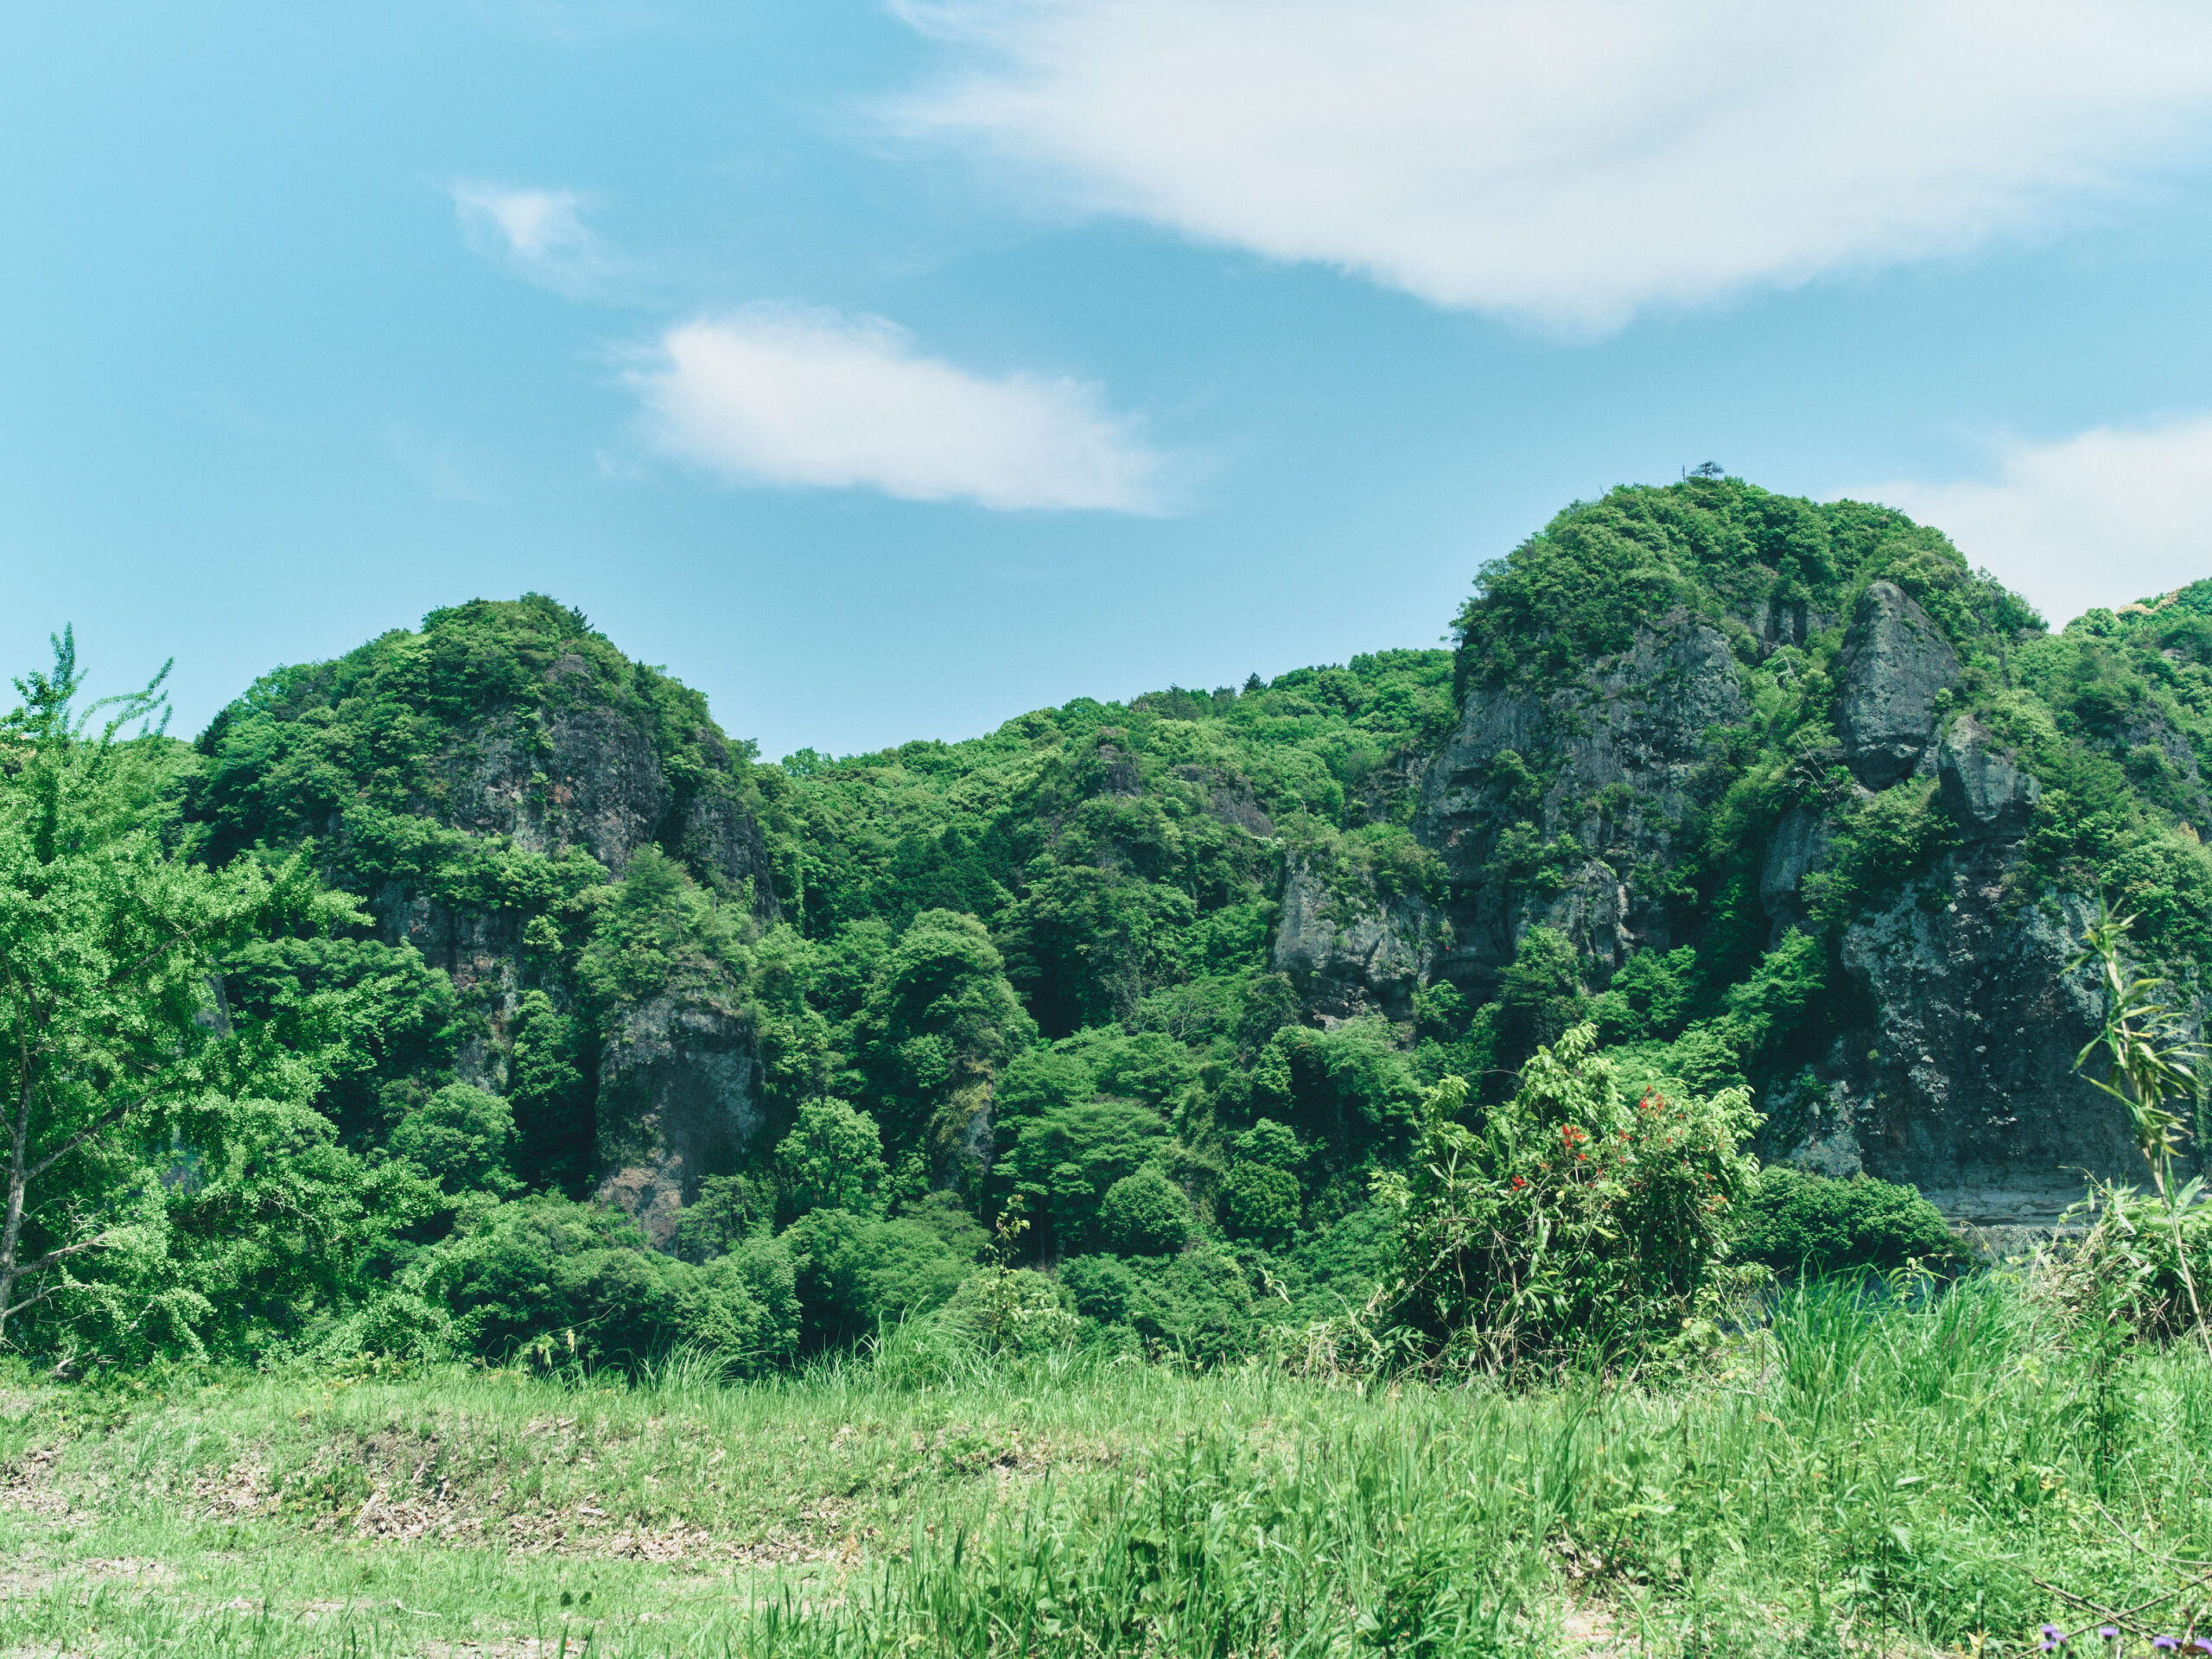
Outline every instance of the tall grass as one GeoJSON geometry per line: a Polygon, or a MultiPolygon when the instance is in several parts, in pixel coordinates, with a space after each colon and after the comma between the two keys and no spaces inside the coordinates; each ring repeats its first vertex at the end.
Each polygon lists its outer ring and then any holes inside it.
{"type": "MultiPolygon", "coordinates": [[[[2212,1370],[2200,1344],[2164,1349],[2079,1342],[2019,1280],[1992,1274],[1942,1290],[1860,1281],[1790,1288],[1707,1371],[1665,1381],[1582,1373],[1531,1391],[1300,1376],[1264,1367],[1200,1375],[1062,1354],[1003,1363],[912,1330],[783,1382],[728,1385],[703,1356],[680,1354],[635,1382],[453,1373],[337,1386],[304,1376],[180,1390],[81,1425],[61,1471],[110,1483],[111,1513],[71,1548],[175,1560],[184,1578],[133,1615],[132,1592],[110,1583],[0,1603],[0,1646],[76,1642],[87,1605],[149,1651],[418,1653],[434,1641],[588,1629],[597,1654],[1499,1654],[1556,1649],[1566,1617],[1657,1656],[1815,1655],[1867,1648],[2020,1651],[2043,1621],[2094,1625],[2114,1610],[2137,1637],[2190,1624],[2206,1594],[2189,1561],[2212,1561],[2212,1370]],[[467,1502],[507,1511],[604,1510],[608,1527],[683,1524],[721,1538],[811,1540],[790,1559],[710,1580],[644,1563],[452,1546],[370,1546],[286,1515],[212,1529],[179,1516],[174,1493],[249,1454],[275,1484],[389,1436],[397,1423],[441,1447],[442,1478],[467,1502]],[[296,1610],[362,1570],[404,1574],[406,1613],[368,1604],[303,1625],[296,1610]],[[257,1624],[219,1609],[243,1595],[274,1607],[257,1624]]],[[[87,1395],[49,1389],[0,1437],[24,1446],[87,1395]]]]}

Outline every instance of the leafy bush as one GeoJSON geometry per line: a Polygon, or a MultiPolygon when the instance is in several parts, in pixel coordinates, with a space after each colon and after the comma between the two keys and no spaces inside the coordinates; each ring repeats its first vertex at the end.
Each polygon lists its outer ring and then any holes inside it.
{"type": "Polygon", "coordinates": [[[1077,1334],[1077,1321],[1070,1309],[1068,1294],[1052,1277],[1032,1269],[1001,1268],[969,1274],[959,1286],[938,1317],[938,1322],[990,1355],[1033,1355],[1065,1347],[1077,1334]]]}
{"type": "Polygon", "coordinates": [[[1173,1256],[1120,1259],[1099,1255],[1073,1258],[1060,1264],[1059,1276],[1080,1313],[1107,1329],[1126,1329],[1144,1351],[1159,1357],[1179,1357],[1203,1364],[1229,1363],[1255,1351],[1260,1331],[1252,1286],[1236,1258],[1211,1247],[1201,1246],[1173,1256]]]}
{"type": "Polygon", "coordinates": [[[1131,1305],[1138,1292],[1138,1277],[1121,1259],[1105,1254],[1072,1257],[1059,1264],[1058,1280],[1069,1294],[1077,1312],[1084,1317],[1110,1325],[1126,1324],[1131,1305]]]}
{"type": "Polygon", "coordinates": [[[1181,1249],[1188,1239],[1191,1227],[1190,1208],[1185,1194],[1156,1166],[1148,1166],[1116,1182],[1103,1197],[1099,1211],[1099,1233],[1109,1249],[1128,1255],[1165,1255],[1181,1249]]]}
{"type": "Polygon", "coordinates": [[[791,1259],[804,1338],[813,1347],[847,1343],[874,1331],[880,1324],[925,1313],[944,1304],[974,1269],[973,1263],[953,1250],[937,1230],[913,1220],[880,1221],[839,1209],[817,1209],[803,1217],[778,1238],[791,1259]]]}
{"type": "Polygon", "coordinates": [[[1758,1123],[1745,1090],[1671,1099],[1652,1090],[1633,1103],[1623,1096],[1612,1065],[1596,1052],[1595,1027],[1584,1023],[1529,1059],[1515,1096],[1492,1111],[1478,1134],[1457,1122],[1466,1088],[1450,1077],[1428,1093],[1413,1167],[1377,1179],[1377,1196],[1398,1212],[1401,1275],[1390,1313],[1396,1336],[1438,1363],[1503,1372],[1555,1362],[1588,1345],[1618,1353],[1673,1338],[1718,1312],[1733,1211],[1757,1167],[1738,1146],[1758,1123]]]}
{"type": "Polygon", "coordinates": [[[674,1241],[675,1253],[687,1261],[703,1262],[734,1251],[748,1238],[766,1236],[772,1229],[774,1206],[772,1184],[759,1177],[741,1175],[705,1177],[696,1198],[679,1212],[674,1241]]]}
{"type": "Polygon", "coordinates": [[[789,1357],[797,1343],[787,1285],[790,1269],[779,1244],[764,1239],[703,1268],[648,1250],[635,1227],[616,1211],[543,1195],[464,1211],[461,1224],[410,1273],[404,1288],[446,1311],[454,1340],[462,1351],[503,1357],[529,1351],[551,1360],[635,1367],[686,1342],[709,1349],[741,1370],[756,1370],[789,1357]]]}
{"type": "Polygon", "coordinates": [[[1263,1117],[1234,1143],[1234,1155],[1222,1188],[1226,1225],[1234,1236],[1264,1243],[1281,1244],[1294,1232],[1300,1219],[1303,1198],[1296,1169],[1305,1156],[1293,1130],[1263,1117]]]}
{"type": "Polygon", "coordinates": [[[1301,1192],[1296,1176],[1291,1171],[1250,1160],[1232,1162],[1222,1191],[1227,1227],[1232,1236],[1263,1243],[1280,1244],[1294,1233],[1300,1217],[1301,1192]]]}
{"type": "Polygon", "coordinates": [[[1827,1272],[1862,1268],[1891,1271],[1915,1259],[1935,1266],[1948,1262],[1959,1255],[1958,1244],[1941,1214],[1916,1188],[1863,1176],[1840,1181],[1782,1165],[1760,1171],[1740,1206],[1743,1221],[1733,1254],[1738,1260],[1762,1264],[1779,1272],[1827,1272]]]}
{"type": "Polygon", "coordinates": [[[472,1086],[457,1084],[446,1086],[401,1119],[387,1142],[392,1154],[416,1165],[450,1194],[479,1190],[505,1194],[518,1185],[507,1165],[515,1139],[514,1119],[506,1100],[472,1086]]]}
{"type": "Polygon", "coordinates": [[[879,1208],[877,1192],[884,1174],[881,1137],[874,1119],[842,1101],[821,1098],[800,1105],[795,1126],[776,1149],[775,1166],[789,1213],[798,1217],[817,1209],[836,1209],[864,1215],[879,1208]]]}
{"type": "Polygon", "coordinates": [[[2172,1209],[2155,1195],[2102,1184],[2069,1219],[2083,1224],[2082,1232],[2046,1257],[2040,1288],[2080,1322],[2163,1340],[2203,1326],[2212,1319],[2212,1205],[2202,1202],[2201,1190],[2192,1182],[2172,1209]]]}
{"type": "Polygon", "coordinates": [[[1589,1017],[1597,1025],[1600,1038],[1609,1044],[1669,1037],[1679,1030],[1693,1005],[1694,995],[1695,950],[1683,945],[1669,951],[1645,950],[1633,953],[1614,975],[1606,989],[1590,1001],[1589,1017]]]}

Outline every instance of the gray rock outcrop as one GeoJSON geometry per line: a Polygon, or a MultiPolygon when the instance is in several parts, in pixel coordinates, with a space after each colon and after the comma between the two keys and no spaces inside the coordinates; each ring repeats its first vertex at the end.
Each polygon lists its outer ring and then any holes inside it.
{"type": "MultiPolygon", "coordinates": [[[[549,714],[509,708],[461,728],[436,766],[437,783],[417,810],[449,827],[551,859],[582,852],[618,880],[643,848],[659,843],[680,858],[702,884],[743,903],[764,924],[779,914],[760,828],[736,798],[733,765],[724,742],[709,728],[693,734],[707,761],[707,776],[680,787],[671,782],[654,734],[640,714],[604,702],[573,702],[549,714]]],[[[696,1194],[701,1178],[734,1168],[759,1131],[757,1035],[727,986],[655,999],[626,1014],[601,1040],[594,1158],[598,1195],[629,1211],[658,1245],[672,1233],[677,1209],[696,1194]]],[[[406,883],[389,882],[370,899],[389,942],[410,941],[484,1013],[456,1058],[462,1079],[499,1091],[506,1087],[506,1035],[525,989],[544,989],[563,1010],[573,1007],[574,987],[525,954],[520,922],[512,911],[466,907],[406,883]]],[[[587,664],[564,656],[545,671],[548,683],[589,682],[587,664]]]]}
{"type": "Polygon", "coordinates": [[[704,1176],[734,1170],[766,1128],[754,1089],[758,1069],[757,1033],[741,1012],[704,999],[662,995],[626,1012],[601,1048],[594,1164],[601,1173],[596,1196],[627,1211],[658,1249],[672,1238],[680,1206],[695,1198],[704,1176]]]}
{"type": "Polygon", "coordinates": [[[1860,783],[1878,791],[1913,772],[1926,756],[1938,719],[1938,695],[1958,683],[1959,660],[1942,631],[1915,601],[1891,582],[1877,581],[1861,595],[1840,656],[1839,730],[1849,766],[1860,783]]]}
{"type": "Polygon", "coordinates": [[[1971,715],[1961,715],[1946,730],[1937,749],[1937,770],[1942,801],[1968,839],[2017,838],[2025,833],[2041,792],[2039,782],[1999,747],[1971,715]]]}
{"type": "Polygon", "coordinates": [[[1808,916],[1802,890],[1806,876],[1826,869],[1835,824],[1829,813],[1802,804],[1784,813],[1770,840],[1762,864],[1759,888],[1761,905],[1770,924],[1770,943],[1777,942],[1787,927],[1803,925],[1808,916]]]}
{"type": "Polygon", "coordinates": [[[1595,668],[1581,683],[1543,695],[1516,690],[1469,692],[1458,728],[1428,770],[1414,832],[1444,860],[1452,888],[1446,911],[1455,942],[1440,965],[1452,978],[1479,990],[1512,958],[1521,935],[1530,925],[1555,926],[1605,968],[1617,966],[1635,946],[1670,944],[1662,918],[1635,897],[1625,877],[1639,862],[1666,860],[1716,733],[1750,716],[1742,676],[1726,640],[1716,628],[1679,616],[1639,632],[1631,649],[1595,668]],[[1515,869],[1500,851],[1525,823],[1524,842],[1550,845],[1552,864],[1538,873],[1515,869]]]}
{"type": "Polygon", "coordinates": [[[2123,1108],[2073,1071],[2075,1055],[2097,1028],[2102,1009],[2094,980],[2069,966],[2080,948],[2089,907],[2076,896],[2026,904],[2007,887],[2013,858],[2004,844],[1986,840],[1948,858],[1882,911],[1849,925],[1841,938],[1842,963],[1878,1020],[1858,1075],[1857,1143],[1868,1173],[1918,1185],[1951,1215],[1981,1226],[2046,1225],[2082,1195],[2082,1173],[2136,1183],[2145,1178],[2123,1108]]]}
{"type": "Polygon", "coordinates": [[[1410,1017],[1412,995],[1427,978],[1449,935],[1441,916],[1419,894],[1403,895],[1384,903],[1365,892],[1340,893],[1306,861],[1294,856],[1287,861],[1271,966],[1290,976],[1305,1005],[1325,1021],[1347,1019],[1376,1011],[1399,1021],[1410,1017]]]}

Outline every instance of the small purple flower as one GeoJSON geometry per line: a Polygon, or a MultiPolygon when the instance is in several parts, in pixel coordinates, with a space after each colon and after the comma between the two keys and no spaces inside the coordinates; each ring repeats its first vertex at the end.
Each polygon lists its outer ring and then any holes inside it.
{"type": "Polygon", "coordinates": [[[2161,1635],[2153,1638],[2152,1646],[2160,1651],[2173,1651],[2178,1649],[2181,1645],[2179,1638],[2171,1636],[2161,1635]]]}
{"type": "Polygon", "coordinates": [[[2059,1627],[2050,1624],[2044,1624],[2040,1628],[2040,1633],[2046,1643],[2058,1643],[2063,1641],[2063,1635],[2059,1627]]]}
{"type": "Polygon", "coordinates": [[[2099,1628],[2097,1633],[2100,1637],[2107,1641],[2115,1640],[2120,1634],[2117,1627],[2107,1625],[2099,1628]]]}

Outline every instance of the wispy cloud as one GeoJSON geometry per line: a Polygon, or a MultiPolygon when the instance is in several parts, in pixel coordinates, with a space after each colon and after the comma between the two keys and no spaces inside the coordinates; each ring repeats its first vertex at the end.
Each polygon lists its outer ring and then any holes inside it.
{"type": "Polygon", "coordinates": [[[570,190],[520,188],[462,181],[448,189],[466,237],[478,252],[504,262],[531,280],[563,293],[578,296],[597,287],[616,269],[616,263],[582,219],[589,199],[570,190]]]}
{"type": "Polygon", "coordinates": [[[1850,490],[1852,498],[1885,502],[1945,531],[1962,551],[2024,594],[2056,626],[2094,606],[2117,606],[2212,575],[2212,414],[2196,414],[2150,427],[2093,429],[2053,442],[2012,442],[1998,450],[1993,477],[1945,482],[1897,481],[1850,490]]]}
{"type": "Polygon", "coordinates": [[[1487,310],[1572,333],[1609,330],[1648,305],[1707,302],[1747,288],[1969,249],[2000,235],[2045,230],[2181,162],[2202,162],[2212,112],[2212,10],[2190,0],[902,0],[901,15],[966,55],[965,73],[891,112],[901,130],[968,147],[1087,208],[1139,217],[1211,242],[1344,267],[1441,305],[1487,310]]]}
{"type": "Polygon", "coordinates": [[[989,378],[918,353],[905,333],[882,320],[756,306],[718,320],[695,321],[668,330],[651,362],[629,377],[651,416],[657,441],[667,452],[739,481],[776,486],[872,489],[912,501],[969,499],[994,509],[1099,509],[1138,512],[1160,511],[1162,459],[1140,440],[1131,419],[1108,410],[1096,385],[1019,373],[989,378]]]}

